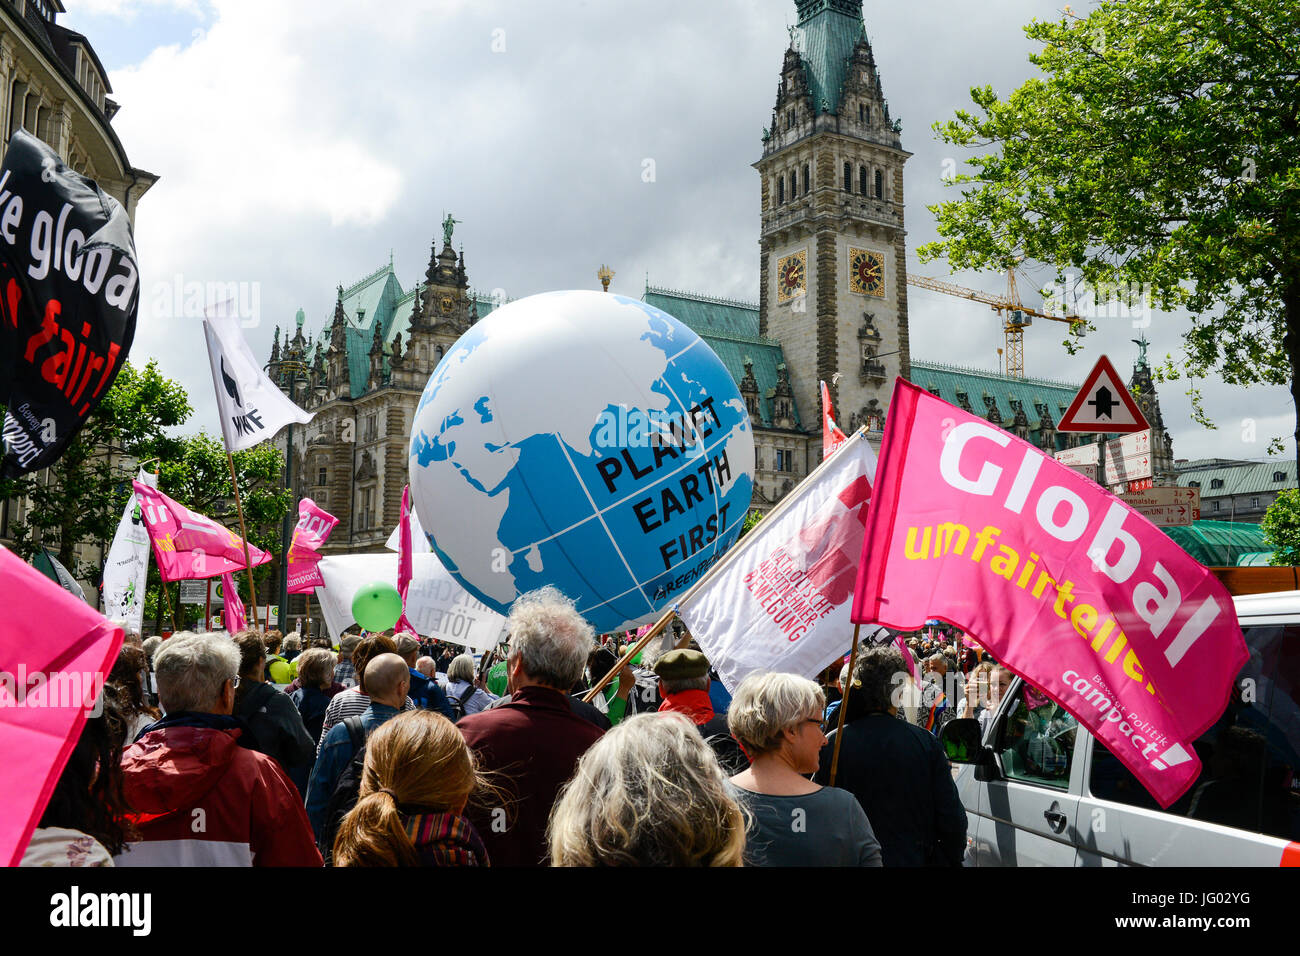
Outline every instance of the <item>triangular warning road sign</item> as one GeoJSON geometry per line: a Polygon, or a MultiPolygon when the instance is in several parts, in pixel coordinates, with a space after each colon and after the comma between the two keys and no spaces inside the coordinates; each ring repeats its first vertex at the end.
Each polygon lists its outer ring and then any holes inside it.
{"type": "Polygon", "coordinates": [[[1150,426],[1109,359],[1103,355],[1088,376],[1066,412],[1056,426],[1056,431],[1126,434],[1145,430],[1150,426]]]}

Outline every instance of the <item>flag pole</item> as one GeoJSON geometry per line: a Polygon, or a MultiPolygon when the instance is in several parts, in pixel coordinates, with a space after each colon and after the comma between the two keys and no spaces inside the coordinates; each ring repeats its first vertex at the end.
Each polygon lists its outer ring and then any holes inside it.
{"type": "Polygon", "coordinates": [[[848,680],[842,690],[842,696],[839,711],[836,735],[831,766],[829,774],[828,786],[834,786],[838,767],[838,763],[842,742],[849,695],[855,681],[856,663],[859,646],[859,637],[861,624],[855,624],[853,640],[850,656],[848,680]]]}
{"type": "Polygon", "coordinates": [[[205,607],[204,628],[205,632],[210,632],[211,609],[210,605],[211,591],[211,581],[208,579],[204,579],[205,587],[205,607]]]}
{"type": "Polygon", "coordinates": [[[173,606],[172,606],[166,586],[166,581],[163,579],[160,567],[160,583],[165,602],[173,625],[173,633],[177,633],[178,629],[173,606]]]}
{"type": "Polygon", "coordinates": [[[255,630],[261,626],[252,568],[248,547],[247,534],[241,500],[237,482],[232,453],[227,449],[227,455],[239,520],[250,590],[250,599],[253,610],[253,620],[255,630]]]}
{"type": "Polygon", "coordinates": [[[612,669],[581,699],[585,702],[590,702],[603,688],[609,684],[630,661],[648,645],[651,640],[661,634],[676,613],[676,605],[673,605],[659,618],[650,630],[633,644],[616,663],[612,669]]]}

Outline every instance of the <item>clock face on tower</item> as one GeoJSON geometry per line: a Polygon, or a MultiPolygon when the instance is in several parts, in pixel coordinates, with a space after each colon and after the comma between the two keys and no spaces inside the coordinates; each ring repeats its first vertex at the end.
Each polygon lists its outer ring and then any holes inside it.
{"type": "Polygon", "coordinates": [[[884,297],[884,259],[882,254],[863,249],[849,248],[849,279],[851,292],[879,297],[884,297]]]}
{"type": "Polygon", "coordinates": [[[778,302],[785,302],[791,299],[804,294],[806,290],[806,263],[807,253],[805,249],[799,252],[780,258],[777,265],[777,282],[778,302]]]}

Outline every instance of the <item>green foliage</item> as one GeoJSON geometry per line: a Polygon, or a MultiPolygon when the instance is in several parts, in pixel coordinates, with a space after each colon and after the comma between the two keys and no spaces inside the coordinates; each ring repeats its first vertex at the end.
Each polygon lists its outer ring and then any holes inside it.
{"type": "MultiPolygon", "coordinates": [[[[1229,384],[1290,383],[1295,397],[1300,359],[1300,5],[1265,0],[1104,0],[1085,18],[1068,13],[1056,22],[1032,22],[1024,31],[1044,47],[1029,59],[1043,72],[1002,100],[988,87],[971,89],[975,108],[933,128],[946,143],[995,150],[968,160],[976,172],[951,178],[963,198],[934,206],[940,239],[918,250],[923,262],[944,256],[954,269],[1005,269],[1024,258],[1054,265],[1063,288],[1067,269],[1078,270],[1093,288],[1149,288],[1153,304],[1163,310],[1184,307],[1193,317],[1181,357],[1168,359],[1158,371],[1164,378],[1205,378],[1213,369],[1229,384]]],[[[1197,402],[1198,421],[1209,424],[1197,402]]]]}
{"type": "Polygon", "coordinates": [[[738,539],[741,538],[756,526],[763,519],[763,513],[756,510],[751,510],[746,516],[742,524],[742,529],[738,539]]]}
{"type": "Polygon", "coordinates": [[[1300,489],[1283,489],[1268,508],[1261,522],[1266,541],[1275,549],[1270,562],[1272,566],[1300,566],[1300,489]]]}
{"type": "Polygon", "coordinates": [[[45,471],[10,480],[0,480],[0,499],[28,497],[32,505],[22,522],[15,522],[13,533],[18,553],[26,559],[40,546],[48,547],[77,577],[92,577],[99,569],[74,560],[74,546],[81,541],[110,542],[131,489],[134,470],[120,463],[124,455],[140,460],[174,455],[180,444],[164,431],[185,421],[193,413],[184,388],[161,375],[153,360],[141,368],[125,363],[106,396],[55,463],[45,471]]]}

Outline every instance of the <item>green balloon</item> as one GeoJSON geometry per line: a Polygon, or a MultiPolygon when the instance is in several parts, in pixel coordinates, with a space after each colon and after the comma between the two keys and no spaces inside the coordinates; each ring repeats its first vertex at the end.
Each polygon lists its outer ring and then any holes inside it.
{"type": "Polygon", "coordinates": [[[355,621],[367,631],[382,632],[394,626],[403,611],[400,593],[393,584],[381,580],[364,586],[357,591],[352,602],[352,611],[355,621]]]}

